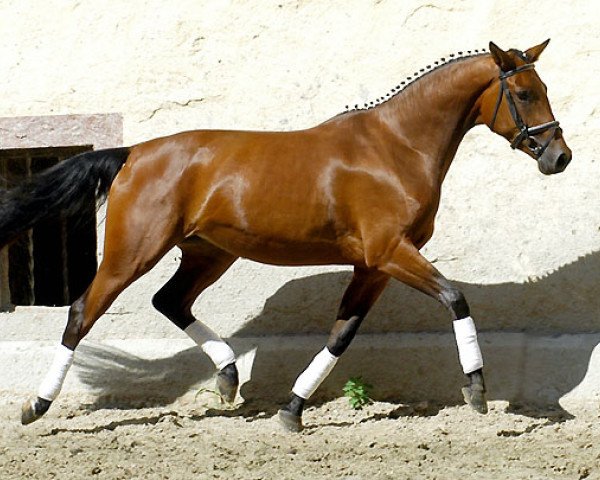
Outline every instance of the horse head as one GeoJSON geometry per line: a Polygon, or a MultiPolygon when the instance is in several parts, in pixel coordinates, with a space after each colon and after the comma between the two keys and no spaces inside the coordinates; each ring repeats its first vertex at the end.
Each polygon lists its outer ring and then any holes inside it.
{"type": "Polygon", "coordinates": [[[566,144],[558,121],[555,120],[547,95],[547,88],[534,69],[535,63],[550,40],[546,41],[523,52],[513,49],[505,51],[490,41],[490,54],[499,69],[499,75],[483,93],[481,115],[484,122],[495,132],[508,140],[512,148],[521,150],[536,160],[540,171],[547,175],[563,172],[572,159],[572,152],[566,144]]]}

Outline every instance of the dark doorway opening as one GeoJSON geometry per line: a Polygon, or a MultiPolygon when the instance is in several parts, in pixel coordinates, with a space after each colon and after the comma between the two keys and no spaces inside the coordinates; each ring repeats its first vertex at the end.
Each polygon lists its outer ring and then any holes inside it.
{"type": "MultiPolygon", "coordinates": [[[[34,305],[57,306],[69,305],[83,293],[93,278],[97,268],[96,246],[97,240],[95,199],[91,195],[86,209],[76,217],[69,217],[62,215],[56,220],[43,222],[19,238],[16,242],[9,246],[7,255],[10,302],[14,305],[34,305]]],[[[79,153],[92,150],[91,146],[59,147],[0,150],[0,175],[8,185],[16,183],[79,153]]]]}

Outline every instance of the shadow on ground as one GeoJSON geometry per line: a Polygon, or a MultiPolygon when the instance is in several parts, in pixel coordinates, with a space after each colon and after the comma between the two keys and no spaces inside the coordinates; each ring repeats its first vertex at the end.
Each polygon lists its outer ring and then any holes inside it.
{"type": "MultiPolygon", "coordinates": [[[[455,282],[467,297],[483,340],[490,400],[508,400],[511,404],[510,410],[534,416],[561,411],[558,400],[579,385],[586,374],[592,351],[599,342],[597,335],[582,342],[557,359],[555,349],[536,349],[515,359],[515,353],[485,342],[485,331],[518,332],[528,335],[595,333],[600,330],[600,297],[597,285],[600,272],[600,252],[594,252],[562,267],[543,278],[525,284],[509,283],[484,285],[455,282]],[[568,373],[548,374],[548,369],[531,369],[524,375],[524,357],[529,364],[549,365],[568,361],[568,373]]],[[[260,412],[273,413],[286,398],[295,379],[313,355],[305,349],[294,349],[293,335],[314,333],[314,353],[321,349],[336,312],[338,303],[351,276],[351,272],[332,272],[293,280],[282,286],[266,303],[263,312],[232,336],[231,341],[239,356],[252,347],[245,339],[274,335],[283,336],[291,347],[268,352],[257,350],[252,369],[252,379],[241,388],[246,405],[236,413],[250,417],[260,412]],[[300,303],[304,306],[301,312],[296,306],[300,303]]],[[[420,355],[418,348],[404,348],[399,355],[392,344],[378,348],[361,348],[360,334],[311,403],[339,397],[344,382],[351,376],[361,375],[375,386],[373,398],[407,404],[429,400],[431,409],[462,403],[460,388],[464,380],[458,364],[454,344],[420,355]]],[[[197,347],[184,350],[171,357],[147,360],[107,346],[82,345],[77,362],[79,379],[98,392],[97,406],[105,406],[108,399],[138,399],[146,403],[166,405],[187,393],[194,384],[210,378],[214,373],[210,363],[197,347]]],[[[360,333],[389,333],[390,337],[422,333],[452,333],[446,312],[436,302],[398,283],[392,281],[363,326],[360,333]]],[[[135,400],[115,404],[137,406],[135,400]]]]}

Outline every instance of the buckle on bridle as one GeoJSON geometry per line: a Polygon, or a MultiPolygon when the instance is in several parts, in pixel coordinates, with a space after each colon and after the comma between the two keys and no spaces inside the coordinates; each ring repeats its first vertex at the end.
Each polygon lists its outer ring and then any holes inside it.
{"type": "Polygon", "coordinates": [[[518,128],[519,132],[511,142],[511,148],[515,149],[521,146],[526,139],[529,143],[525,146],[533,155],[536,159],[540,158],[554,137],[554,133],[559,127],[559,122],[555,120],[531,127],[524,123],[518,111],[507,84],[506,79],[512,76],[527,70],[534,69],[534,63],[529,63],[506,72],[501,71],[499,76],[500,84],[499,92],[493,116],[490,126],[492,132],[503,97],[506,97],[507,105],[516,127],[518,128]],[[548,130],[553,130],[544,143],[540,145],[533,137],[548,130]],[[529,145],[533,142],[533,146],[529,145]]]}

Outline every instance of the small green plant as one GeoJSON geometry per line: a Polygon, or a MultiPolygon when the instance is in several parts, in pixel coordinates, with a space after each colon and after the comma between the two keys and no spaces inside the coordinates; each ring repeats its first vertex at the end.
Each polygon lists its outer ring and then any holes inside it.
{"type": "Polygon", "coordinates": [[[370,398],[370,394],[373,387],[362,380],[362,377],[351,377],[346,383],[343,389],[344,395],[347,397],[352,408],[356,410],[361,410],[366,405],[372,403],[372,399],[370,398]]]}

